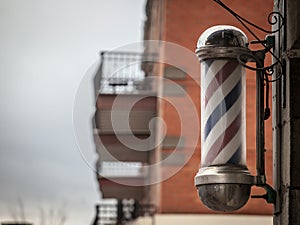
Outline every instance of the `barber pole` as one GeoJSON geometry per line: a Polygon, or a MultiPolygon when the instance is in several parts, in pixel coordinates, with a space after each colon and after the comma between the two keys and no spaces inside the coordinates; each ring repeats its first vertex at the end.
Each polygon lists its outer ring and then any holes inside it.
{"type": "Polygon", "coordinates": [[[201,166],[206,167],[212,165],[222,165],[226,164],[245,165],[246,159],[246,146],[245,141],[246,137],[245,128],[245,69],[234,59],[219,59],[215,60],[209,59],[201,62],[201,86],[202,92],[201,101],[202,105],[201,109],[202,127],[202,137],[201,166]]]}
{"type": "Polygon", "coordinates": [[[245,68],[240,64],[238,59],[243,55],[249,55],[250,51],[247,46],[248,40],[245,34],[240,30],[234,27],[225,25],[212,27],[208,29],[201,35],[197,44],[196,52],[201,64],[201,166],[195,178],[195,185],[197,188],[199,196],[204,205],[211,209],[219,211],[231,211],[236,210],[245,205],[250,195],[251,186],[255,183],[254,177],[249,172],[246,165],[246,119],[245,91],[246,87],[245,80],[245,68]]]}

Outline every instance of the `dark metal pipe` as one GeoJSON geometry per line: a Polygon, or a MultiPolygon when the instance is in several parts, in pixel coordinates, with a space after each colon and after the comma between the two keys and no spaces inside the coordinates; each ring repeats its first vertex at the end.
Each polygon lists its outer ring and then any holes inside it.
{"type": "MultiPolygon", "coordinates": [[[[256,73],[256,153],[257,155],[256,160],[257,180],[257,184],[265,184],[265,142],[264,119],[264,75],[262,70],[258,70],[256,73]]],[[[264,66],[265,53],[262,49],[261,51],[257,51],[253,52],[254,55],[257,60],[256,59],[256,64],[257,68],[263,68],[264,66]]]]}

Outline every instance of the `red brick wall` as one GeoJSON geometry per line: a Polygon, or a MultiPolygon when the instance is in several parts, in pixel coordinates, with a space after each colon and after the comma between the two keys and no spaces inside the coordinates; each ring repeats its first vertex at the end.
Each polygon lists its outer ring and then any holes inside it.
{"type": "MultiPolygon", "coordinates": [[[[243,30],[251,41],[253,38],[249,33],[245,31],[237,21],[228,13],[211,0],[166,0],[165,16],[164,39],[169,42],[174,42],[191,50],[194,51],[199,36],[203,31],[212,26],[220,24],[226,24],[235,26],[243,30]]],[[[174,176],[161,184],[161,213],[212,213],[212,211],[203,206],[198,197],[194,183],[194,177],[199,167],[200,159],[200,142],[193,156],[188,162],[183,169],[174,176]]],[[[267,0],[263,1],[259,0],[224,0],[225,3],[238,13],[249,20],[266,28],[270,28],[267,22],[268,13],[272,11],[273,5],[273,0],[267,0]]],[[[249,169],[255,175],[255,78],[255,73],[247,71],[247,161],[249,169]]],[[[263,200],[259,199],[250,199],[246,206],[235,213],[254,214],[270,214],[272,211],[272,205],[268,204],[263,200]]],[[[272,140],[271,119],[267,122],[266,145],[267,151],[266,155],[267,159],[267,174],[268,182],[272,185],[272,140]]],[[[188,79],[178,82],[186,86],[187,92],[191,95],[196,106],[200,109],[199,88],[188,79]]],[[[163,113],[166,122],[168,126],[168,134],[174,134],[178,133],[178,128],[170,116],[174,113],[172,108],[164,104],[163,113]]],[[[265,192],[257,188],[252,188],[252,194],[261,194],[265,192]]],[[[259,38],[264,39],[265,35],[258,31],[259,38]]]]}

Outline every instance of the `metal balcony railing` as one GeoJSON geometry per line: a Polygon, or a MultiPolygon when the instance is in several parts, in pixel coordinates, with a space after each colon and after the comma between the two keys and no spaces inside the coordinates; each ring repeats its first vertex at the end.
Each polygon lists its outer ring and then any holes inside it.
{"type": "MultiPolygon", "coordinates": [[[[139,217],[153,217],[156,212],[156,207],[152,204],[141,204],[133,199],[125,199],[117,201],[116,199],[102,199],[100,203],[96,207],[96,213],[93,225],[121,225],[132,224],[129,222],[133,221],[139,217]]],[[[154,221],[151,222],[154,224],[154,221]]]]}
{"type": "Polygon", "coordinates": [[[102,177],[113,178],[122,178],[126,177],[135,178],[143,178],[147,177],[149,173],[147,169],[142,166],[144,165],[140,162],[109,162],[105,161],[101,163],[101,168],[100,166],[99,171],[102,177]]]}
{"type": "Polygon", "coordinates": [[[148,82],[144,82],[146,77],[152,72],[148,69],[141,69],[146,65],[155,62],[157,54],[149,54],[129,52],[115,52],[101,52],[101,58],[100,71],[101,81],[100,88],[99,92],[103,94],[122,94],[139,92],[152,90],[151,84],[148,82]]]}

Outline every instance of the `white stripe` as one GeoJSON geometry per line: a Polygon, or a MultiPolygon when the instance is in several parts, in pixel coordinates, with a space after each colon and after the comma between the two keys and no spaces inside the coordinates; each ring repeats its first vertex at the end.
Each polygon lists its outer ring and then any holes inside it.
{"type": "MultiPolygon", "coordinates": [[[[219,137],[234,120],[237,116],[240,111],[241,111],[242,102],[242,96],[239,96],[239,97],[235,103],[220,119],[213,128],[207,137],[205,141],[204,142],[204,137],[202,137],[203,142],[201,150],[201,156],[203,159],[206,158],[207,152],[219,137]]],[[[203,136],[204,134],[204,128],[203,126],[202,134],[203,136]]]]}
{"type": "Polygon", "coordinates": [[[205,109],[205,115],[211,116],[210,115],[215,109],[224,99],[230,92],[235,86],[239,81],[241,77],[241,68],[239,65],[234,71],[222,85],[220,85],[216,91],[212,96],[208,102],[205,109]]]}
{"type": "MultiPolygon", "coordinates": [[[[204,94],[206,90],[211,81],[216,78],[215,77],[216,73],[218,73],[222,68],[228,61],[229,60],[214,60],[212,64],[210,66],[206,74],[205,74],[201,76],[201,88],[203,91],[204,94]]],[[[205,71],[203,68],[201,72],[205,73],[205,71]]]]}
{"type": "MultiPolygon", "coordinates": [[[[235,136],[233,138],[221,151],[214,160],[211,165],[223,164],[227,163],[234,154],[239,147],[241,146],[243,138],[242,137],[242,129],[239,129],[235,136]]],[[[242,151],[244,150],[242,149],[241,149],[242,151]]]]}

